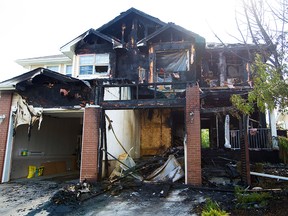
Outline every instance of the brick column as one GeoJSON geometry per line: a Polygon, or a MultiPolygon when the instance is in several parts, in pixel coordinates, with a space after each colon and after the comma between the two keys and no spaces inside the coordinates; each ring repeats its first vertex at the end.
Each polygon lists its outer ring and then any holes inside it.
{"type": "Polygon", "coordinates": [[[83,124],[82,145],[81,160],[80,181],[82,181],[86,179],[90,181],[97,181],[98,177],[98,153],[99,139],[100,133],[99,135],[100,119],[101,121],[100,116],[101,109],[98,107],[87,107],[89,108],[85,108],[84,115],[83,124]]]}
{"type": "Polygon", "coordinates": [[[186,143],[186,171],[185,169],[186,175],[186,184],[196,185],[200,186],[202,184],[201,163],[201,136],[200,132],[201,128],[200,121],[200,99],[199,90],[198,86],[187,86],[186,91],[186,109],[185,118],[187,138],[186,143]]]}
{"type": "Polygon", "coordinates": [[[10,113],[12,102],[13,93],[4,91],[0,92],[0,116],[5,115],[5,119],[3,121],[0,125],[0,181],[1,183],[4,165],[5,154],[6,150],[6,146],[8,134],[9,127],[10,113]]]}

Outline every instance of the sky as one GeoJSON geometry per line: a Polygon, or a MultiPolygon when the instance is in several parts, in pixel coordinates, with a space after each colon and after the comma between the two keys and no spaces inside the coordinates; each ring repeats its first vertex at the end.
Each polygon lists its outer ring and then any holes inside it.
{"type": "Polygon", "coordinates": [[[0,62],[0,82],[26,72],[15,60],[20,59],[51,55],[60,54],[60,47],[69,42],[91,28],[96,29],[132,7],[157,18],[164,22],[172,22],[200,35],[206,38],[206,42],[220,42],[213,34],[214,31],[224,42],[232,43],[237,41],[228,35],[237,35],[235,20],[235,14],[236,0],[177,0],[175,1],[169,0],[66,0],[2,0],[0,3],[0,39],[1,43],[0,62]]]}

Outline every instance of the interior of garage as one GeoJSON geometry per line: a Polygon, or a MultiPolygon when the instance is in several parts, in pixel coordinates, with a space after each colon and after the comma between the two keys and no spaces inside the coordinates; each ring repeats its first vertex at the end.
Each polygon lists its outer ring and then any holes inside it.
{"type": "Polygon", "coordinates": [[[34,173],[34,177],[41,175],[45,176],[61,174],[72,172],[77,174],[79,177],[81,148],[81,142],[83,118],[83,112],[71,112],[67,113],[63,112],[44,112],[40,130],[38,130],[37,124],[32,128],[30,138],[28,135],[28,125],[19,125],[14,132],[12,156],[12,164],[10,176],[10,180],[21,178],[25,178],[29,176],[29,167],[35,167],[34,173]],[[43,168],[40,174],[40,168],[43,168]]]}

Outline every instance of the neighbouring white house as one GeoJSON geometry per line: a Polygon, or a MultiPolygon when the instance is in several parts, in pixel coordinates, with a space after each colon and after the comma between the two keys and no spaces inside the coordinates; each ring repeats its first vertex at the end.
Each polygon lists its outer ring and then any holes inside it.
{"type": "Polygon", "coordinates": [[[70,76],[74,75],[72,74],[73,69],[73,63],[71,59],[63,54],[56,54],[58,55],[53,55],[45,56],[30,58],[20,59],[16,60],[16,62],[28,71],[30,71],[40,67],[46,68],[56,72],[70,76]]]}

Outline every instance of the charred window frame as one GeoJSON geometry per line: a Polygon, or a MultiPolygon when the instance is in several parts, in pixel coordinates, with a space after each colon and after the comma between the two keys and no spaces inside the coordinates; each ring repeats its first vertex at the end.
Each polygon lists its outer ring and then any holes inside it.
{"type": "Polygon", "coordinates": [[[102,53],[100,54],[84,55],[80,55],[79,58],[79,75],[94,75],[92,74],[101,75],[108,75],[110,71],[110,67],[109,54],[107,53],[102,53]]]}

